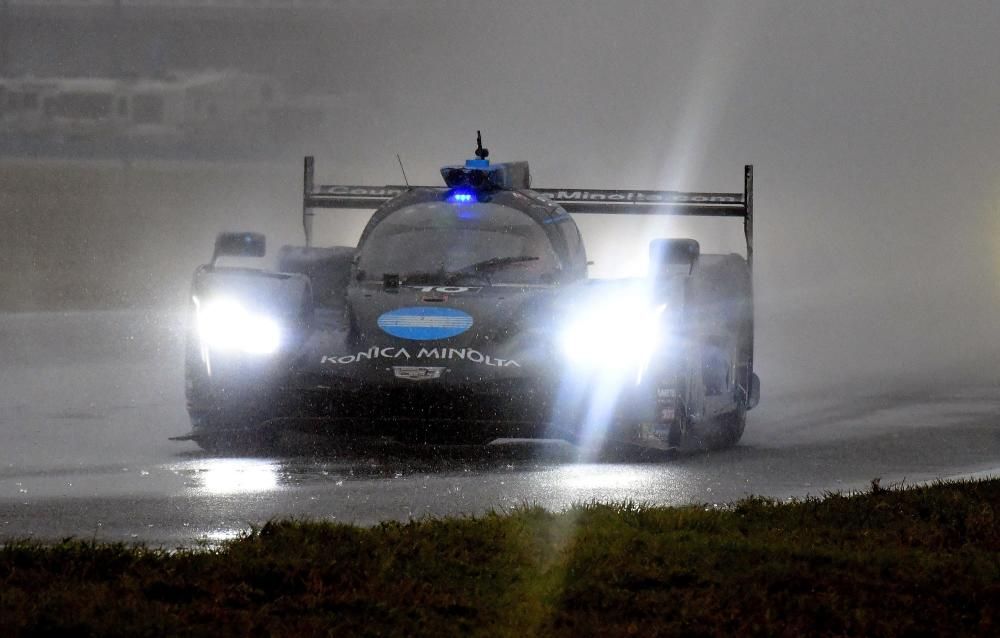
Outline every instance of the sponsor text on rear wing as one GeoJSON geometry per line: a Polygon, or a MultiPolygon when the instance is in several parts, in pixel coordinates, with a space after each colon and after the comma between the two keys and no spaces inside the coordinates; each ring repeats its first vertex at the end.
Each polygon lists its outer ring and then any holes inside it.
{"type": "MultiPolygon", "coordinates": [[[[681,192],[677,191],[566,189],[532,188],[534,192],[572,213],[646,215],[663,214],[743,218],[747,249],[747,260],[752,269],[753,255],[753,165],[745,165],[744,170],[744,193],[681,192]]],[[[344,209],[373,209],[414,187],[406,186],[316,185],[314,181],[314,158],[308,155],[304,160],[303,223],[307,245],[311,245],[313,208],[344,209]]]]}

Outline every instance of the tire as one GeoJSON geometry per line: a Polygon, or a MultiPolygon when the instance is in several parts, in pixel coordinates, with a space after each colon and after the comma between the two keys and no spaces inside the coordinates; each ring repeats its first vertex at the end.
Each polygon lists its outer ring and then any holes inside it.
{"type": "Polygon", "coordinates": [[[740,407],[732,412],[722,415],[705,424],[705,431],[697,437],[700,447],[710,450],[718,450],[735,446],[742,436],[746,426],[746,408],[740,407]]]}
{"type": "MultiPolygon", "coordinates": [[[[268,419],[267,414],[256,414],[251,410],[220,406],[202,395],[201,400],[193,405],[189,398],[188,410],[193,431],[197,434],[196,443],[203,449],[211,453],[230,454],[247,454],[269,451],[277,442],[276,432],[264,425],[268,419]]],[[[194,383],[192,395],[198,396],[199,385],[194,383]]]]}
{"type": "Polygon", "coordinates": [[[675,449],[680,449],[686,443],[690,433],[690,424],[685,416],[674,420],[670,427],[668,434],[668,445],[675,449]]]}
{"type": "Polygon", "coordinates": [[[243,406],[239,409],[221,402],[210,390],[210,383],[197,351],[194,337],[190,336],[187,343],[186,376],[186,404],[193,432],[197,434],[195,441],[205,451],[215,454],[232,454],[239,455],[265,451],[273,447],[276,439],[273,432],[259,427],[271,417],[270,412],[258,413],[248,406],[243,406]]]}
{"type": "Polygon", "coordinates": [[[222,412],[216,411],[209,420],[204,417],[198,419],[192,418],[194,429],[198,436],[195,441],[203,450],[215,454],[247,455],[257,453],[267,453],[273,451],[277,442],[276,433],[260,424],[249,424],[245,420],[238,420],[222,412]]]}
{"type": "Polygon", "coordinates": [[[258,454],[267,454],[273,452],[274,448],[273,440],[262,438],[250,438],[243,436],[236,437],[213,434],[199,437],[196,442],[201,449],[213,455],[226,456],[252,456],[258,454]]]}

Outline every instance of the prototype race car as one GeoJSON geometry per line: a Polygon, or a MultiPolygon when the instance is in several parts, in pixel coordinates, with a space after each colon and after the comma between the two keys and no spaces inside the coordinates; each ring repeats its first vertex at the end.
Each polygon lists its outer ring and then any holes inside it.
{"type": "Polygon", "coordinates": [[[759,402],[759,381],[753,370],[752,233],[752,166],[745,166],[744,193],[531,189],[527,162],[491,164],[480,141],[476,159],[442,169],[445,187],[315,186],[313,158],[305,158],[303,217],[306,245],[281,248],[276,271],[215,265],[220,256],[262,257],[266,239],[257,233],[221,233],[211,262],[195,270],[191,294],[193,313],[186,354],[186,397],[193,430],[182,438],[213,450],[266,442],[286,428],[363,437],[388,437],[404,443],[485,443],[498,438],[562,438],[578,444],[622,443],[646,448],[721,447],[735,444],[743,433],[747,411],[759,402]],[[586,252],[571,213],[708,215],[744,219],[747,254],[702,254],[693,239],[657,239],[648,246],[651,266],[645,278],[589,280],[586,252]],[[375,209],[356,247],[314,247],[311,220],[317,209],[375,209]]]}

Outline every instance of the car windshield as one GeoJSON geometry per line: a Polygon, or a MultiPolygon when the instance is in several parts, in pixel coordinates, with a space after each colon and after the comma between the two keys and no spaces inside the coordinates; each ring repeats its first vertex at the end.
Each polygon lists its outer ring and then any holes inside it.
{"type": "Polygon", "coordinates": [[[404,207],[389,215],[372,230],[362,246],[359,267],[364,279],[380,279],[384,273],[395,273],[431,283],[457,277],[486,278],[490,283],[547,283],[560,265],[543,229],[525,213],[509,207],[490,203],[458,205],[441,202],[430,202],[404,207]]]}

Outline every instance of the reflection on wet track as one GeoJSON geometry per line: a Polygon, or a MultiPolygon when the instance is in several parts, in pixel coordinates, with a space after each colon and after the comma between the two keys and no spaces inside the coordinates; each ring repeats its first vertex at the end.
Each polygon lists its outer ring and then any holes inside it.
{"type": "Polygon", "coordinates": [[[276,490],[279,486],[278,473],[278,466],[277,462],[261,459],[214,459],[207,463],[207,467],[199,467],[192,470],[184,467],[172,468],[181,475],[188,474],[192,476],[192,487],[200,493],[207,495],[247,495],[276,490]]]}
{"type": "MultiPolygon", "coordinates": [[[[92,337],[81,352],[60,350],[57,357],[28,359],[16,349],[29,338],[36,348],[50,340],[45,331],[93,334],[94,315],[76,315],[57,319],[0,321],[0,346],[17,364],[0,367],[0,536],[56,539],[68,536],[144,542],[173,546],[226,540],[274,517],[310,518],[367,525],[384,520],[473,514],[537,504],[557,511],[578,503],[609,500],[668,505],[722,505],[753,493],[781,499],[863,488],[872,480],[916,482],[1000,468],[1000,388],[986,387],[872,395],[842,395],[838,398],[771,395],[752,415],[743,442],[734,449],[635,463],[610,455],[596,463],[569,444],[508,442],[484,447],[440,447],[360,446],[331,440],[286,437],[270,454],[255,458],[213,456],[191,443],[171,443],[166,437],[188,430],[181,381],[177,321],[163,321],[160,333],[123,341],[122,350],[98,357],[92,337]],[[146,351],[162,353],[144,360],[146,351]]],[[[114,331],[133,323],[127,315],[98,315],[102,329],[114,331]]]]}

